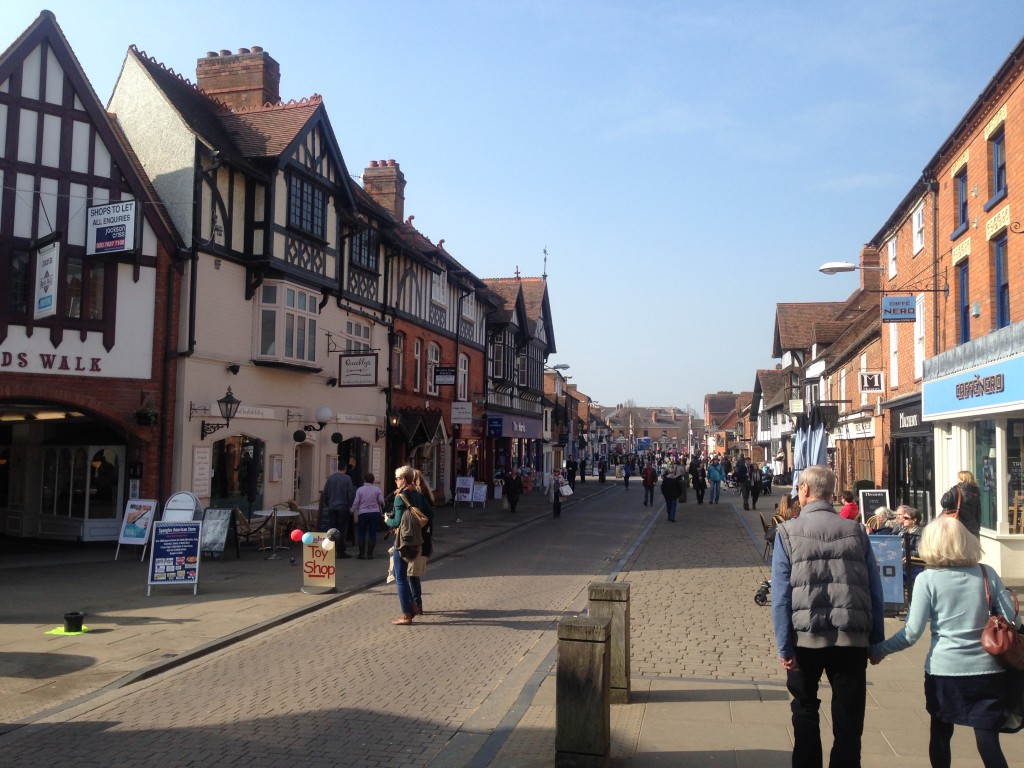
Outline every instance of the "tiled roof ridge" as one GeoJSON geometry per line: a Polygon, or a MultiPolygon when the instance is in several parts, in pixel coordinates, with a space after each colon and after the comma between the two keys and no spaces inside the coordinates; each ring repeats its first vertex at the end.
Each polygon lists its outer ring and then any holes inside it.
{"type": "Polygon", "coordinates": [[[212,102],[217,108],[228,112],[232,111],[230,107],[224,103],[200,88],[188,78],[181,74],[176,72],[173,68],[168,67],[154,57],[139,49],[134,43],[129,45],[129,49],[137,55],[143,58],[172,76],[176,77],[183,83],[212,102]]]}
{"type": "Polygon", "coordinates": [[[268,102],[264,104],[251,107],[245,107],[228,110],[233,114],[248,114],[264,112],[316,105],[322,104],[322,98],[320,94],[315,93],[310,96],[299,99],[291,99],[286,102],[282,101],[275,104],[268,102]]]}

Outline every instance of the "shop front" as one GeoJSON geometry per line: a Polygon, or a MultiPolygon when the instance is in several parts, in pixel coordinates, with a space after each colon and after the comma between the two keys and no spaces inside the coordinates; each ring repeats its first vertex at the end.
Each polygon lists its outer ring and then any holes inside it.
{"type": "Polygon", "coordinates": [[[894,507],[901,504],[913,506],[921,512],[923,521],[932,520],[937,512],[937,507],[933,477],[933,469],[935,460],[933,426],[922,418],[921,393],[883,404],[889,412],[889,426],[890,442],[885,448],[887,459],[888,486],[894,507]]]}
{"type": "Polygon", "coordinates": [[[533,418],[512,414],[501,414],[492,412],[487,415],[487,438],[489,446],[489,455],[493,457],[492,480],[501,480],[509,469],[514,466],[526,478],[530,478],[531,487],[536,482],[535,475],[542,470],[545,454],[543,439],[543,421],[539,418],[533,418]]]}
{"type": "Polygon", "coordinates": [[[922,418],[934,427],[936,496],[940,495],[957,482],[957,473],[965,470],[973,473],[981,494],[981,534],[985,562],[994,566],[1005,579],[1024,579],[1024,527],[1021,520],[1024,507],[1024,479],[1021,471],[1024,444],[1024,355],[1007,356],[986,363],[985,358],[996,358],[1000,349],[1022,349],[1017,336],[1024,336],[1024,330],[1010,327],[984,338],[989,343],[961,350],[955,358],[947,353],[927,362],[922,399],[922,418]],[[964,362],[977,364],[964,366],[964,362]]]}
{"type": "Polygon", "coordinates": [[[874,488],[874,423],[870,413],[857,412],[848,416],[844,415],[830,437],[835,448],[834,459],[834,467],[837,477],[837,492],[848,490],[856,491],[862,488],[874,488]]]}

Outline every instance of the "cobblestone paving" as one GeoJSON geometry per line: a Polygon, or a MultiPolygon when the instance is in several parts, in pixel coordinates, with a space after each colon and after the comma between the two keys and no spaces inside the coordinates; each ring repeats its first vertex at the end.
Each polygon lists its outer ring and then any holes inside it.
{"type": "Polygon", "coordinates": [[[424,582],[426,615],[411,627],[394,627],[387,622],[399,612],[393,588],[374,589],[161,676],[120,691],[112,692],[13,732],[1,744],[4,766],[64,766],[72,755],[76,766],[202,765],[291,766],[411,766],[428,764],[502,685],[541,640],[552,635],[556,621],[582,595],[596,574],[607,573],[642,527],[646,516],[607,505],[587,510],[567,508],[560,520],[544,519],[513,534],[432,566],[424,582]]]}
{"type": "Polygon", "coordinates": [[[750,537],[730,505],[681,505],[675,524],[660,519],[622,579],[630,582],[632,675],[741,680],[785,681],[774,648],[769,607],[756,606],[752,598],[761,581],[769,576],[770,569],[750,542],[750,537]]]}

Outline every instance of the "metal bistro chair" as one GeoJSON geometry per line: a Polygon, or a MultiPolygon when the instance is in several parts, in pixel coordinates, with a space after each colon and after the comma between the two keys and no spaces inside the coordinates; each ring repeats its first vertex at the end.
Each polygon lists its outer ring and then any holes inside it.
{"type": "Polygon", "coordinates": [[[264,546],[264,538],[270,535],[270,530],[266,528],[272,518],[268,516],[255,526],[244,514],[239,507],[235,507],[233,511],[236,521],[237,534],[240,539],[246,542],[255,536],[257,540],[258,547],[262,549],[264,546]]]}

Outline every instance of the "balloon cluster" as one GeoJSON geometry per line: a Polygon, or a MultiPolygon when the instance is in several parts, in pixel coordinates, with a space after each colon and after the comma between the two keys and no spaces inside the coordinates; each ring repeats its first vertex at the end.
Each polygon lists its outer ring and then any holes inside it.
{"type": "MultiPolygon", "coordinates": [[[[341,537],[340,531],[336,528],[332,528],[327,532],[326,536],[320,543],[321,548],[325,551],[330,551],[335,549],[336,543],[341,537]]],[[[312,545],[315,538],[313,533],[309,532],[304,532],[300,529],[296,528],[291,531],[290,536],[291,540],[295,542],[301,542],[305,545],[312,545]]]]}

